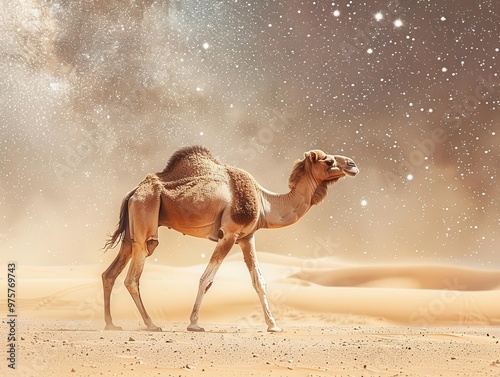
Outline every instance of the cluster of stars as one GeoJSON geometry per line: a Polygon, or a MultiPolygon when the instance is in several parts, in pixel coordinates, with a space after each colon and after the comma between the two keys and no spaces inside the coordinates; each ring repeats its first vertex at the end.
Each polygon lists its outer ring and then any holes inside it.
{"type": "MultiPolygon", "coordinates": [[[[2,120],[2,196],[7,208],[3,217],[5,234],[24,234],[25,223],[11,220],[24,210],[25,222],[47,224],[41,209],[45,205],[35,188],[43,187],[43,200],[55,200],[64,214],[83,213],[86,225],[98,210],[109,209],[98,221],[115,225],[116,201],[146,174],[165,163],[170,152],[187,143],[203,143],[228,160],[249,170],[263,180],[282,175],[285,190],[287,163],[301,157],[304,151],[316,147],[354,157],[362,171],[354,180],[345,180],[331,188],[337,215],[331,218],[332,206],[317,206],[315,216],[331,219],[320,230],[327,232],[340,224],[334,220],[343,217],[345,247],[354,250],[371,248],[366,257],[405,257],[418,250],[420,255],[437,258],[433,250],[445,249],[446,256],[490,262],[498,246],[498,194],[495,182],[500,154],[495,126],[498,109],[499,51],[497,16],[472,2],[470,12],[464,13],[449,0],[443,3],[416,1],[401,6],[398,2],[349,2],[345,3],[303,2],[294,7],[288,2],[182,2],[172,6],[157,1],[143,8],[141,15],[126,6],[95,12],[71,3],[30,13],[19,9],[19,24],[5,30],[5,40],[12,40],[12,50],[2,56],[6,83],[0,101],[2,120]],[[84,131],[113,131],[84,156],[77,151],[84,131]],[[473,90],[481,80],[492,83],[488,98],[478,99],[473,90]],[[435,143],[433,150],[419,148],[440,128],[447,139],[435,143]],[[60,184],[52,165],[68,159],[65,184],[60,184]],[[76,186],[94,194],[99,204],[95,207],[90,195],[81,195],[79,202],[73,201],[76,186]],[[381,241],[379,235],[389,229],[392,237],[381,241]],[[275,118],[287,121],[272,129],[275,118]],[[103,185],[108,188],[104,195],[97,194],[103,185]],[[35,15],[52,18],[32,21],[35,15]]],[[[284,237],[272,236],[267,240],[275,250],[297,247],[284,237]]],[[[46,225],[29,225],[28,230],[39,237],[46,225]]],[[[86,227],[90,239],[102,237],[94,233],[98,227],[86,227]]]]}

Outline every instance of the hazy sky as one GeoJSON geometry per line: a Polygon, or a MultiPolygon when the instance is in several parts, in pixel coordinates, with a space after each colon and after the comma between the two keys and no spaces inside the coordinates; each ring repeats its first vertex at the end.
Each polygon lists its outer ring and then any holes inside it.
{"type": "MultiPolygon", "coordinates": [[[[289,228],[258,231],[257,250],[303,257],[334,257],[367,263],[416,261],[453,263],[489,267],[500,267],[500,190],[496,182],[500,163],[500,3],[496,1],[301,1],[97,1],[3,0],[0,21],[0,135],[0,246],[9,258],[25,264],[99,264],[107,234],[114,230],[122,197],[149,173],[162,170],[170,155],[182,145],[201,144],[209,147],[220,160],[249,170],[264,187],[277,192],[287,192],[287,179],[294,161],[310,148],[350,156],[358,163],[361,173],[353,179],[345,178],[332,187],[324,203],[311,209],[305,218],[289,228]]],[[[149,262],[169,264],[204,263],[216,244],[161,229],[159,246],[149,262]]]]}

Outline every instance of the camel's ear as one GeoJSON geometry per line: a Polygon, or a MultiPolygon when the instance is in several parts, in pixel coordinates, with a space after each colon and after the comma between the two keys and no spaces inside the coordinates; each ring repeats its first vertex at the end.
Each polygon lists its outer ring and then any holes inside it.
{"type": "Polygon", "coordinates": [[[307,158],[309,158],[311,162],[315,163],[316,162],[320,159],[321,159],[320,155],[318,152],[320,151],[316,151],[312,150],[313,151],[306,152],[304,153],[304,157],[307,158]]]}

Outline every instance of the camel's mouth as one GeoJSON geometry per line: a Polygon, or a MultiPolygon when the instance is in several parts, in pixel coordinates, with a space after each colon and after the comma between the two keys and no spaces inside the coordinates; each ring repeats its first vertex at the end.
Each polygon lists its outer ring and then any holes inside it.
{"type": "MultiPolygon", "coordinates": [[[[335,171],[339,173],[340,177],[343,177],[341,176],[347,175],[352,177],[358,174],[359,172],[358,168],[355,166],[349,166],[345,168],[337,167],[339,166],[335,166],[333,167],[332,167],[328,170],[331,172],[335,171]]],[[[335,177],[335,179],[338,178],[340,178],[339,177],[335,177]]]]}
{"type": "Polygon", "coordinates": [[[348,176],[352,177],[356,176],[359,172],[359,170],[355,162],[351,159],[347,157],[341,156],[335,156],[335,159],[328,159],[324,161],[329,165],[328,172],[330,176],[330,179],[335,179],[343,177],[347,175],[348,176]]]}
{"type": "Polygon", "coordinates": [[[343,169],[344,173],[349,176],[353,177],[359,173],[359,169],[356,167],[350,167],[346,169],[343,169]]]}
{"type": "Polygon", "coordinates": [[[347,175],[352,177],[358,174],[359,172],[359,170],[353,160],[348,159],[347,162],[346,167],[342,169],[345,173],[347,175]]]}

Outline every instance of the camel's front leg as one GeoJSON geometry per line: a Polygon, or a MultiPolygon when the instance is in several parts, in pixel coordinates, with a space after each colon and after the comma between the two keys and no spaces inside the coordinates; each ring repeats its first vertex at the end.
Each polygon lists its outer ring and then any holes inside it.
{"type": "Polygon", "coordinates": [[[259,297],[263,310],[269,333],[270,332],[281,332],[282,330],[276,323],[274,318],[272,315],[267,298],[266,291],[266,284],[259,267],[256,254],[254,236],[252,235],[238,241],[243,253],[245,262],[249,270],[253,285],[259,297]]]}
{"type": "Polygon", "coordinates": [[[198,325],[199,313],[203,298],[205,294],[211,286],[217,271],[219,268],[222,262],[236,241],[236,236],[233,234],[226,234],[223,238],[219,240],[207,267],[200,279],[199,287],[196,299],[190,318],[190,324],[187,329],[189,331],[204,331],[204,329],[198,325]]]}

